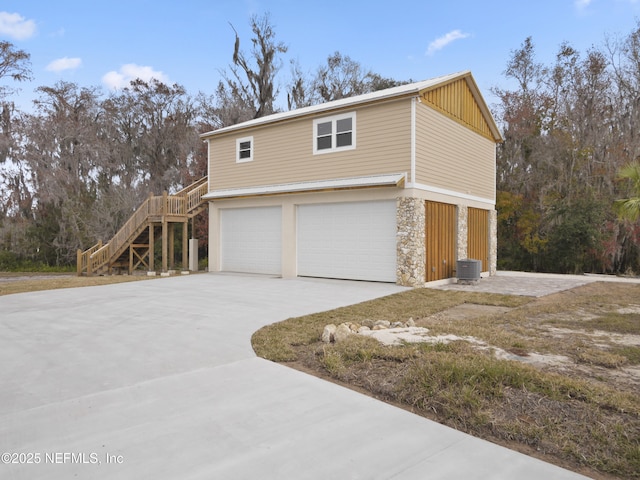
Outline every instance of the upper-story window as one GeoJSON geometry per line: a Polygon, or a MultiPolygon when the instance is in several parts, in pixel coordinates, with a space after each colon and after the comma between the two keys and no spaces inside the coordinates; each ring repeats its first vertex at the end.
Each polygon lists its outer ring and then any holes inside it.
{"type": "Polygon", "coordinates": [[[253,141],[253,137],[244,137],[236,140],[236,163],[248,162],[253,160],[253,147],[254,149],[253,141]]]}
{"type": "Polygon", "coordinates": [[[322,118],[314,120],[313,124],[314,134],[314,154],[328,153],[343,150],[354,149],[356,144],[355,140],[356,134],[356,116],[355,111],[351,113],[322,118]]]}

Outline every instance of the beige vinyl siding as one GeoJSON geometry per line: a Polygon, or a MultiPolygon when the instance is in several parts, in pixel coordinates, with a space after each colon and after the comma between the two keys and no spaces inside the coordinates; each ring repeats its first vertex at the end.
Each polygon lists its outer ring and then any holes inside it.
{"type": "Polygon", "coordinates": [[[453,120],[422,104],[418,104],[416,111],[416,183],[491,200],[495,200],[495,143],[463,126],[453,120]]]}
{"type": "Polygon", "coordinates": [[[328,179],[333,179],[380,174],[409,172],[411,162],[411,115],[410,98],[387,103],[362,107],[337,113],[356,112],[356,148],[351,150],[313,155],[314,133],[312,120],[335,114],[311,116],[282,123],[253,128],[213,137],[210,141],[210,188],[214,190],[328,179]],[[253,162],[236,163],[236,138],[253,136],[254,145],[253,162]]]}

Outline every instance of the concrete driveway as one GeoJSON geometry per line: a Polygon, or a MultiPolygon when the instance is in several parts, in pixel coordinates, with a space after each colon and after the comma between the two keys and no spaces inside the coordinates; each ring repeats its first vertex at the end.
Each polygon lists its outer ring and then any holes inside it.
{"type": "Polygon", "coordinates": [[[0,478],[7,479],[330,479],[494,479],[585,478],[567,471],[464,434],[360,394],[288,368],[255,357],[250,344],[251,334],[262,326],[290,317],[348,305],[404,290],[391,284],[302,279],[288,280],[254,276],[207,274],[98,287],[40,292],[0,297],[0,478]]]}

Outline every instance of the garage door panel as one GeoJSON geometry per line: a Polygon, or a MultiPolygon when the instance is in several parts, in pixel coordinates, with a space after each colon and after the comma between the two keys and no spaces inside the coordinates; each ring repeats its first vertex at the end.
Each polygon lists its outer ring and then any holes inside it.
{"type": "Polygon", "coordinates": [[[250,273],[281,274],[282,228],[282,216],[280,207],[262,207],[258,208],[242,208],[221,210],[221,270],[228,271],[250,273]]]}
{"type": "Polygon", "coordinates": [[[298,275],[307,276],[395,282],[396,278],[396,201],[374,201],[328,204],[304,205],[298,206],[298,275]]]}

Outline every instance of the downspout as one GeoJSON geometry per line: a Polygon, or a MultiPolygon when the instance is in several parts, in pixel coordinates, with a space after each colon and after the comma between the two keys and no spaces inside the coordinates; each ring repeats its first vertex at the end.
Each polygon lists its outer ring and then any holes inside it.
{"type": "Polygon", "coordinates": [[[409,185],[415,185],[416,181],[416,102],[419,101],[418,97],[412,97],[411,108],[411,139],[410,137],[411,147],[410,151],[411,159],[411,167],[409,185]]]}
{"type": "Polygon", "coordinates": [[[210,172],[211,162],[210,156],[211,154],[211,145],[210,140],[206,140],[207,146],[207,182],[208,184],[207,193],[209,192],[211,183],[210,182],[212,177],[211,176],[211,170],[210,172]]]}
{"type": "MultiPolygon", "coordinates": [[[[219,255],[216,249],[219,242],[215,237],[215,235],[219,234],[219,229],[217,225],[214,233],[213,228],[214,224],[213,219],[213,214],[215,209],[210,199],[209,201],[207,210],[208,216],[208,248],[207,269],[209,272],[216,271],[219,265],[219,255]]],[[[207,190],[207,194],[211,189],[212,181],[211,170],[211,140],[207,138],[207,181],[208,185],[207,190]]]]}

